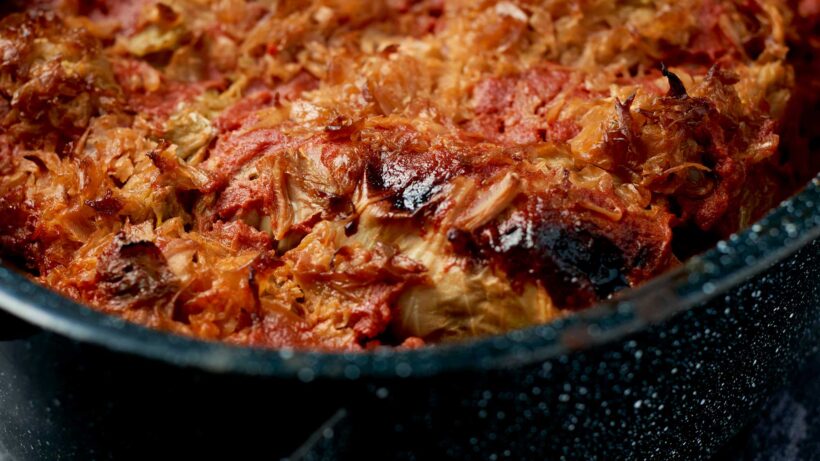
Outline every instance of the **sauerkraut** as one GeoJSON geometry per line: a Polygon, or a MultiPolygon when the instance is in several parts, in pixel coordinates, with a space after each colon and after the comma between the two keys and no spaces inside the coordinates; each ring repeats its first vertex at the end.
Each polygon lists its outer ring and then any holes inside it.
{"type": "Polygon", "coordinates": [[[409,347],[501,332],[551,320],[637,285],[755,220],[818,169],[810,150],[818,87],[816,59],[818,6],[815,0],[508,1],[480,0],[219,0],[41,0],[5,6],[0,28],[0,249],[5,260],[27,270],[33,279],[95,309],[164,331],[245,345],[352,350],[388,345],[409,347]]]}

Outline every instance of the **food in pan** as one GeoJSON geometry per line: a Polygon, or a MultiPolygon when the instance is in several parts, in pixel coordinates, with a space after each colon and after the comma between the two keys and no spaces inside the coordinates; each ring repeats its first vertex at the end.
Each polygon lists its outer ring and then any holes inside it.
{"type": "Polygon", "coordinates": [[[692,0],[644,2],[603,1],[331,0],[324,1],[44,0],[6,6],[0,29],[0,241],[4,259],[29,272],[35,280],[95,309],[154,328],[205,339],[265,347],[287,346],[347,350],[393,345],[406,347],[496,333],[551,320],[636,286],[752,222],[793,190],[817,167],[804,136],[818,87],[808,54],[816,44],[817,2],[692,0]]]}

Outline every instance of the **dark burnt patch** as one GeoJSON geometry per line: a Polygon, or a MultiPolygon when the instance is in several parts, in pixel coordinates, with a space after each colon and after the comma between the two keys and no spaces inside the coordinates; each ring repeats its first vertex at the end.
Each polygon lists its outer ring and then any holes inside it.
{"type": "Polygon", "coordinates": [[[430,200],[434,194],[440,191],[442,186],[436,182],[436,175],[432,174],[428,174],[410,183],[396,196],[392,202],[393,208],[400,211],[414,212],[420,208],[430,200]]]}
{"type": "Polygon", "coordinates": [[[589,220],[576,221],[563,218],[559,210],[544,208],[540,199],[531,199],[505,218],[490,224],[472,233],[453,229],[448,232],[448,238],[457,253],[482,260],[501,269],[517,284],[538,280],[549,292],[555,303],[562,308],[579,309],[590,305],[630,286],[628,274],[639,265],[646,262],[628,256],[628,249],[621,248],[603,230],[598,228],[589,220]]]}
{"type": "Polygon", "coordinates": [[[523,227],[520,223],[502,223],[497,244],[492,247],[494,257],[506,260],[508,274],[516,278],[536,278],[543,282],[558,305],[570,308],[585,307],[618,291],[629,286],[625,276],[626,270],[623,252],[608,238],[590,230],[575,227],[552,219],[533,222],[529,220],[523,227]]]}
{"type": "Polygon", "coordinates": [[[607,238],[585,230],[569,229],[559,226],[544,225],[537,230],[534,248],[537,257],[542,260],[550,259],[558,270],[556,275],[565,283],[580,288],[583,292],[589,285],[598,299],[605,298],[617,291],[629,286],[624,274],[625,264],[623,254],[619,248],[607,238]]]}
{"type": "Polygon", "coordinates": [[[369,190],[377,194],[384,194],[394,211],[414,213],[423,207],[438,193],[442,191],[448,180],[465,172],[465,167],[456,155],[449,151],[439,150],[421,151],[405,150],[397,153],[393,152],[380,151],[370,155],[365,168],[365,175],[369,190]]]}
{"type": "Polygon", "coordinates": [[[121,309],[150,308],[176,291],[175,278],[168,268],[167,263],[161,251],[152,241],[132,241],[121,231],[102,255],[97,268],[97,279],[99,292],[111,300],[111,305],[121,309]]]}

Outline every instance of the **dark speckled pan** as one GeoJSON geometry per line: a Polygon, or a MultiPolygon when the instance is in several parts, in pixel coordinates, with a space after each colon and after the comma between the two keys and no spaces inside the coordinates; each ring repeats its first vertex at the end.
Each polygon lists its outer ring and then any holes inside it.
{"type": "Polygon", "coordinates": [[[738,430],[810,351],[817,350],[820,327],[820,180],[816,179],[798,195],[784,203],[757,224],[681,267],[615,300],[552,323],[481,340],[409,351],[382,350],[366,354],[333,354],[287,350],[268,351],[234,347],[163,334],[90,311],[0,266],[0,307],[11,315],[0,319],[0,460],[4,449],[14,459],[278,459],[291,455],[303,459],[512,459],[703,459],[738,430]]]}

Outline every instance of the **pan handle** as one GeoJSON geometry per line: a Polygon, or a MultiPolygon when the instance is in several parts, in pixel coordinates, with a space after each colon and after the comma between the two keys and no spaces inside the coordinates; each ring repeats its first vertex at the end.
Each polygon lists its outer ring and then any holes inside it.
{"type": "Polygon", "coordinates": [[[10,341],[28,338],[38,332],[38,328],[0,309],[0,342],[6,341],[10,341]]]}

